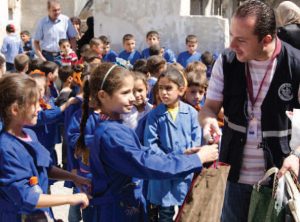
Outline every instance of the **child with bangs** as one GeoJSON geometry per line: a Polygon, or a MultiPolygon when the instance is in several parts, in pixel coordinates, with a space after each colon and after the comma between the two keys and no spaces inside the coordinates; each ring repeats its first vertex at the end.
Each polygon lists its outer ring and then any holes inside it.
{"type": "Polygon", "coordinates": [[[54,217],[50,207],[67,204],[74,205],[81,205],[82,209],[87,206],[89,202],[86,194],[66,195],[62,194],[48,195],[48,178],[59,179],[72,180],[80,186],[84,185],[89,186],[90,182],[86,179],[69,173],[58,168],[54,164],[47,149],[41,144],[33,131],[24,127],[26,126],[33,126],[37,123],[40,107],[39,103],[40,91],[36,81],[27,75],[21,74],[9,74],[0,80],[0,117],[4,124],[4,128],[0,133],[0,184],[0,221],[20,222],[23,221],[54,221],[54,217]]]}
{"type": "Polygon", "coordinates": [[[135,99],[133,94],[134,84],[134,78],[131,72],[120,66],[108,63],[103,63],[94,70],[89,80],[91,101],[96,102],[101,110],[101,114],[109,116],[109,120],[102,121],[96,128],[94,132],[94,137],[90,145],[76,148],[78,153],[90,152],[89,157],[91,171],[93,176],[92,181],[92,203],[94,206],[93,222],[105,221],[116,222],[134,222],[147,221],[145,198],[143,196],[141,184],[137,182],[134,178],[145,179],[164,179],[176,178],[184,176],[201,169],[203,163],[212,161],[216,159],[218,154],[216,145],[204,146],[199,152],[199,148],[187,149],[186,153],[192,155],[177,154],[173,153],[165,154],[161,151],[155,151],[151,148],[142,146],[139,141],[133,129],[129,128],[121,122],[121,115],[130,112],[134,104],[135,99]]]}
{"type": "MultiPolygon", "coordinates": [[[[201,129],[198,120],[198,115],[197,111],[187,104],[179,100],[184,94],[186,84],[182,73],[173,67],[168,66],[167,70],[162,73],[158,79],[158,92],[161,100],[161,104],[151,111],[148,116],[144,134],[144,142],[145,146],[149,146],[154,152],[166,154],[183,154],[186,149],[201,145],[201,129]]],[[[160,221],[171,221],[175,213],[175,206],[181,206],[190,186],[193,174],[188,174],[175,179],[155,180],[149,180],[147,199],[158,209],[158,216],[160,221]]]]}
{"type": "Polygon", "coordinates": [[[133,92],[135,99],[134,105],[130,113],[125,114],[121,116],[124,122],[124,124],[133,129],[136,129],[138,125],[138,122],[151,111],[152,107],[152,105],[148,102],[147,95],[148,89],[147,78],[145,74],[138,72],[133,72],[134,78],[134,88],[133,92]]]}
{"type": "Polygon", "coordinates": [[[48,91],[46,74],[40,71],[36,71],[31,73],[30,75],[37,83],[38,88],[40,93],[39,105],[41,110],[38,112],[38,116],[36,125],[30,127],[36,134],[38,139],[41,143],[49,152],[53,161],[54,165],[58,165],[57,159],[57,155],[55,149],[55,145],[60,142],[60,134],[58,126],[58,123],[62,121],[63,117],[63,113],[66,109],[68,107],[72,104],[76,103],[78,101],[73,98],[70,99],[59,107],[55,105],[55,102],[53,97],[49,95],[48,91]]]}

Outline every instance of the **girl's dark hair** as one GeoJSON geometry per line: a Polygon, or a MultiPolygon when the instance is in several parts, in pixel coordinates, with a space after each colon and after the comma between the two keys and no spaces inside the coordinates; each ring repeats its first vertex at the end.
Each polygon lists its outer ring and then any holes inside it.
{"type": "Polygon", "coordinates": [[[98,97],[98,92],[101,90],[107,91],[106,92],[111,95],[118,89],[122,86],[122,80],[127,76],[132,74],[130,71],[120,66],[116,66],[112,69],[110,71],[110,68],[115,65],[111,63],[103,63],[94,69],[93,69],[92,73],[89,78],[89,79],[84,82],[83,90],[84,94],[83,99],[84,97],[82,108],[82,117],[80,125],[80,136],[77,142],[76,147],[76,156],[83,156],[83,162],[87,163],[88,150],[85,143],[84,136],[84,132],[89,112],[89,102],[91,98],[91,100],[97,108],[101,108],[101,103],[98,97]],[[101,82],[103,82],[105,75],[106,77],[104,84],[101,82]],[[102,83],[103,84],[102,90],[101,87],[102,83]]]}
{"type": "Polygon", "coordinates": [[[149,73],[148,72],[147,65],[147,60],[145,59],[140,59],[136,60],[136,61],[133,66],[133,71],[136,71],[141,72],[145,74],[149,73]]]}
{"type": "Polygon", "coordinates": [[[183,74],[178,70],[170,65],[168,65],[166,71],[163,72],[159,77],[157,82],[159,82],[160,79],[164,77],[169,79],[170,81],[174,83],[179,87],[185,87],[185,82],[183,74]]]}
{"type": "Polygon", "coordinates": [[[9,110],[12,104],[16,103],[25,111],[27,109],[27,105],[32,104],[37,102],[39,98],[39,92],[36,81],[30,77],[24,74],[18,74],[15,73],[7,75],[0,79],[0,117],[3,122],[5,128],[11,120],[11,114],[9,110]]]}
{"type": "Polygon", "coordinates": [[[96,67],[93,71],[93,72],[90,77],[90,90],[92,99],[96,102],[99,107],[101,106],[101,103],[97,96],[99,91],[103,90],[109,94],[111,95],[118,89],[122,86],[123,79],[127,76],[132,74],[130,71],[120,66],[116,66],[106,75],[108,71],[115,64],[109,63],[103,63],[96,67]],[[107,76],[103,85],[103,80],[105,75],[107,76]],[[101,88],[102,83],[103,87],[101,90],[101,88]]]}

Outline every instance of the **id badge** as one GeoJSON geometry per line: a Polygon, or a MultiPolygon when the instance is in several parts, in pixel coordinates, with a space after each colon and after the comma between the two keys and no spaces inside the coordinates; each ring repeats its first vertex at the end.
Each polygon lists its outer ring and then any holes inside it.
{"type": "Polygon", "coordinates": [[[256,139],[258,138],[257,134],[258,128],[258,123],[256,118],[254,118],[250,120],[248,124],[248,128],[247,137],[250,139],[256,139]]]}

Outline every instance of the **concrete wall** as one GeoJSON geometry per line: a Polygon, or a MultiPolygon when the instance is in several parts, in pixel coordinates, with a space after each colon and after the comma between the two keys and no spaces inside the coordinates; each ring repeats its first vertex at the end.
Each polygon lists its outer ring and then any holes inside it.
{"type": "Polygon", "coordinates": [[[197,34],[199,41],[199,50],[203,52],[206,50],[221,52],[220,51],[229,45],[229,31],[228,20],[217,16],[206,17],[202,16],[189,16],[190,8],[190,0],[165,0],[161,1],[139,0],[96,0],[94,4],[95,30],[95,36],[107,35],[111,38],[112,46],[115,50],[119,51],[122,46],[122,36],[127,33],[131,33],[136,36],[137,44],[137,49],[141,50],[146,47],[145,38],[146,33],[150,30],[156,30],[160,33],[161,39],[161,45],[173,49],[176,53],[185,50],[185,37],[189,34],[197,34]]]}

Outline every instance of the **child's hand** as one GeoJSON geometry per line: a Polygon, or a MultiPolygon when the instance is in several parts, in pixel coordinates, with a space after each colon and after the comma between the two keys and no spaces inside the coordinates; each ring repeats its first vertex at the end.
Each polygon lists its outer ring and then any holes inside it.
{"type": "Polygon", "coordinates": [[[91,180],[80,176],[76,176],[74,180],[73,181],[77,188],[78,187],[82,192],[85,191],[89,191],[91,187],[91,180]]]}
{"type": "Polygon", "coordinates": [[[202,147],[191,147],[193,148],[189,148],[184,151],[184,154],[188,155],[197,153],[197,151],[198,153],[201,148],[202,147]]]}
{"type": "Polygon", "coordinates": [[[202,146],[199,152],[197,153],[200,159],[202,164],[209,162],[211,162],[217,160],[219,155],[218,150],[218,145],[216,144],[212,144],[214,145],[208,145],[202,146]]]}
{"type": "Polygon", "coordinates": [[[84,193],[76,193],[78,194],[73,194],[71,198],[69,198],[69,204],[72,206],[80,204],[82,209],[84,209],[89,205],[89,201],[88,196],[84,193]]]}

